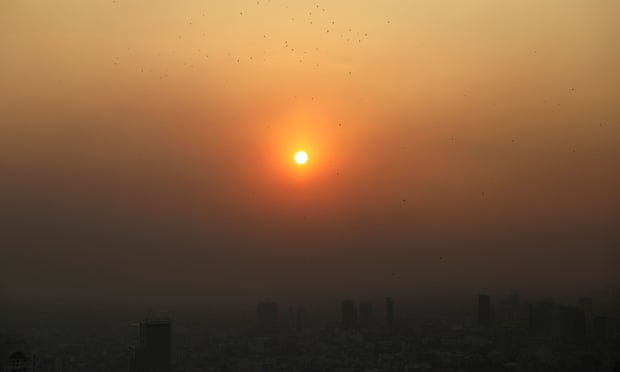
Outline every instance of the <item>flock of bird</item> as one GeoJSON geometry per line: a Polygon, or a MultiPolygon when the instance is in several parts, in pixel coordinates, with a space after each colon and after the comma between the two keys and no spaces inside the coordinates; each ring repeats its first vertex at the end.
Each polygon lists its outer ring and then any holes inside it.
{"type": "MultiPolygon", "coordinates": [[[[324,38],[336,38],[345,43],[353,43],[353,45],[362,45],[369,37],[368,32],[355,30],[351,27],[346,26],[342,27],[344,23],[330,18],[328,9],[316,3],[313,7],[307,9],[303,18],[298,17],[287,17],[292,27],[311,27],[316,35],[322,34],[324,38]]],[[[306,63],[313,60],[313,56],[328,52],[318,45],[313,48],[305,48],[286,35],[276,35],[257,30],[257,34],[265,40],[265,44],[274,45],[274,40],[285,51],[293,55],[295,60],[299,63],[306,63]]],[[[260,61],[268,62],[269,53],[280,53],[273,50],[264,49],[262,58],[255,55],[240,56],[234,55],[229,51],[225,52],[225,57],[230,61],[237,64],[247,62],[252,63],[260,61]]],[[[188,27],[204,39],[208,34],[199,29],[197,20],[188,20],[188,27]]],[[[202,58],[207,59],[214,57],[214,51],[209,52],[199,47],[196,51],[202,58]]],[[[251,17],[252,11],[246,10],[238,10],[238,17],[251,17]]],[[[256,1],[256,7],[273,6],[270,0],[266,0],[266,2],[256,1]]],[[[321,65],[315,57],[313,65],[318,69],[321,65]]],[[[480,197],[487,198],[487,191],[480,191],[480,197]]],[[[349,69],[343,73],[349,76],[353,75],[353,70],[349,69]]],[[[384,23],[387,27],[391,26],[391,21],[387,18],[384,23]]],[[[152,72],[152,70],[141,67],[140,72],[152,72]]],[[[400,201],[404,206],[407,202],[407,198],[401,198],[400,201]]],[[[184,40],[184,34],[179,34],[177,40],[184,40]]],[[[195,63],[187,62],[187,66],[193,68],[195,63]]],[[[115,66],[119,64],[118,56],[114,61],[115,66]]],[[[575,93],[575,88],[571,87],[568,92],[575,93]]],[[[449,142],[454,143],[456,138],[450,137],[449,142]]],[[[167,76],[167,72],[158,77],[161,79],[167,76]]],[[[338,169],[334,174],[338,176],[342,173],[338,169]]],[[[497,103],[490,103],[493,108],[497,107],[497,103]]],[[[342,123],[338,121],[337,126],[342,128],[342,123]]],[[[509,142],[515,143],[517,139],[513,138],[509,142]]],[[[464,93],[462,97],[469,97],[468,93],[464,93]]],[[[439,260],[444,260],[444,256],[439,256],[439,260]]],[[[206,17],[204,11],[200,17],[206,17]]],[[[539,54],[534,49],[533,54],[539,54]]],[[[571,152],[577,152],[574,147],[571,152]]],[[[313,95],[310,100],[315,100],[313,95]]],[[[189,37],[195,37],[195,33],[189,37]]],[[[289,9],[285,4],[284,8],[289,9]]],[[[296,94],[293,99],[297,99],[296,94]]],[[[393,277],[397,273],[392,273],[393,277]]],[[[317,40],[321,40],[320,36],[317,40]]]]}
{"type": "MultiPolygon", "coordinates": [[[[351,27],[338,28],[336,20],[328,18],[329,10],[318,3],[306,9],[306,19],[307,25],[315,27],[317,33],[324,32],[325,36],[336,35],[344,42],[347,43],[355,42],[361,44],[369,37],[367,32],[356,31],[351,27]]],[[[257,32],[264,39],[282,38],[281,47],[296,56],[297,62],[304,63],[308,61],[311,53],[315,53],[315,57],[322,52],[328,52],[318,47],[304,50],[300,47],[296,47],[293,42],[288,39],[283,35],[271,35],[265,32],[261,33],[257,32]]],[[[187,33],[183,33],[176,35],[179,41],[199,35],[203,38],[207,38],[207,32],[200,30],[198,26],[200,22],[194,18],[187,21],[187,25],[194,29],[187,33]]],[[[224,54],[231,62],[235,62],[239,64],[245,61],[255,62],[261,59],[254,55],[240,56],[235,56],[229,51],[224,54]]],[[[255,6],[260,7],[270,6],[271,7],[282,6],[286,10],[290,9],[288,5],[284,4],[277,5],[269,0],[265,2],[257,1],[255,6]]],[[[214,56],[214,53],[209,53],[201,48],[197,48],[196,52],[200,55],[201,59],[206,60],[214,56]]],[[[290,17],[288,19],[292,27],[299,27],[300,18],[290,17]]],[[[263,62],[268,62],[268,55],[276,52],[272,50],[264,49],[262,59],[263,62]]],[[[195,68],[199,62],[195,61],[185,61],[184,65],[190,68],[195,68]]],[[[238,10],[238,17],[248,17],[251,11],[238,10]]],[[[167,69],[159,75],[159,79],[163,79],[168,77],[169,70],[167,69]]],[[[140,67],[140,73],[153,72],[152,68],[140,67]]],[[[115,66],[120,65],[120,59],[117,55],[113,62],[115,66]]],[[[208,13],[203,11],[199,17],[206,17],[208,13]]],[[[317,68],[321,67],[318,61],[313,64],[317,68]]],[[[352,71],[348,69],[347,74],[352,75],[352,71]]],[[[117,0],[113,0],[112,3],[117,5],[117,0]]],[[[388,20],[386,24],[392,23],[388,20]]],[[[127,48],[128,52],[132,48],[127,48]]]]}
{"type": "MultiPolygon", "coordinates": [[[[288,21],[296,27],[299,22],[306,23],[307,26],[316,28],[316,32],[323,32],[326,38],[334,35],[343,41],[341,42],[362,44],[369,36],[368,32],[362,31],[357,31],[350,27],[339,27],[339,23],[334,19],[330,19],[328,9],[319,4],[316,4],[306,9],[306,16],[303,20],[298,17],[288,17],[288,21]]],[[[304,49],[296,47],[295,43],[284,35],[273,35],[263,32],[261,34],[263,39],[282,38],[280,47],[292,54],[295,54],[298,62],[303,63],[307,61],[312,49],[304,49]]],[[[255,62],[259,59],[253,55],[245,56],[246,57],[235,56],[228,50],[225,57],[239,64],[244,61],[255,62]]],[[[264,1],[256,1],[256,7],[267,6],[276,6],[269,0],[264,1]]],[[[206,59],[213,55],[199,47],[196,52],[206,59]]],[[[247,17],[253,12],[246,10],[238,10],[238,17],[247,17]]],[[[270,51],[266,49],[263,52],[263,62],[267,62],[270,51]]],[[[188,26],[193,27],[199,23],[195,20],[187,20],[188,26]]],[[[153,72],[152,68],[148,68],[141,67],[139,72],[153,72]]],[[[323,50],[316,45],[313,50],[314,53],[321,53],[323,50]]],[[[202,37],[206,37],[207,33],[194,29],[194,33],[200,33],[202,37]]],[[[167,69],[163,74],[159,76],[159,79],[166,78],[168,71],[167,69]]],[[[119,57],[116,57],[113,62],[115,66],[119,65],[119,57]]],[[[569,93],[575,93],[576,89],[573,87],[569,88],[569,93]]],[[[196,65],[192,63],[184,63],[189,67],[193,68],[196,65]]],[[[391,20],[387,19],[383,22],[387,25],[391,25],[391,20]]],[[[485,197],[487,192],[481,191],[480,196],[485,197]]],[[[449,141],[453,143],[456,139],[450,136],[449,141]]],[[[346,73],[348,76],[353,75],[350,69],[346,73]]],[[[206,17],[207,13],[202,11],[201,17],[206,17]]],[[[178,40],[183,40],[183,35],[178,35],[178,40]]],[[[289,5],[283,4],[284,9],[289,9],[289,5]]],[[[342,127],[342,122],[337,122],[338,127],[342,127]]],[[[462,97],[469,97],[468,93],[464,93],[462,97]]],[[[497,107],[497,103],[491,103],[492,107],[497,107]]],[[[318,69],[320,65],[318,62],[314,64],[318,69]]],[[[510,143],[515,143],[516,139],[512,138],[510,143]]],[[[574,147],[571,152],[575,153],[577,151],[574,147]]],[[[401,202],[406,203],[407,199],[402,199],[401,202]]],[[[314,101],[315,97],[313,95],[310,100],[314,101]]],[[[340,175],[340,170],[334,174],[340,175]]],[[[532,53],[537,54],[536,49],[532,53]]],[[[293,99],[297,99],[296,94],[293,99]]],[[[130,51],[131,47],[126,49],[130,51]]],[[[604,125],[600,123],[601,128],[604,125]]],[[[116,0],[112,1],[116,4],[116,0]]]]}

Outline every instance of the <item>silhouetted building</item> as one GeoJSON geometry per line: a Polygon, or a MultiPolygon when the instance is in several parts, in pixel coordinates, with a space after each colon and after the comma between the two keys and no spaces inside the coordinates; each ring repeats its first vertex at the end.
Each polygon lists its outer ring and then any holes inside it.
{"type": "Polygon", "coordinates": [[[358,321],[358,316],[357,309],[355,303],[351,300],[344,300],[342,303],[342,328],[346,330],[351,330],[356,329],[358,321]]]}
{"type": "Polygon", "coordinates": [[[392,330],[393,329],[394,321],[394,303],[392,298],[387,296],[386,301],[386,325],[388,330],[392,330]]]}
{"type": "Polygon", "coordinates": [[[277,334],[278,330],[278,305],[274,302],[260,302],[257,306],[257,325],[259,333],[272,335],[277,334]]]}
{"type": "Polygon", "coordinates": [[[493,324],[493,311],[490,300],[490,296],[482,294],[478,298],[478,324],[485,327],[491,327],[493,324]]]}
{"type": "Polygon", "coordinates": [[[368,302],[364,302],[359,304],[359,328],[362,329],[370,329],[372,322],[372,304],[368,302]]]}
{"type": "Polygon", "coordinates": [[[169,372],[171,368],[172,345],[171,338],[171,321],[168,319],[147,319],[139,324],[139,343],[133,348],[130,363],[130,370],[133,372],[169,372]]]}

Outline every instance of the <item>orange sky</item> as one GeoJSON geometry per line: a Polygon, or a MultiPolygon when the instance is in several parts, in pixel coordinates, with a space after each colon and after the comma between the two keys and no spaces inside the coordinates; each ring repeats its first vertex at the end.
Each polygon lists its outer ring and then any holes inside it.
{"type": "MultiPolygon", "coordinates": [[[[180,286],[254,295],[287,292],[283,283],[295,277],[301,287],[348,291],[472,286],[482,289],[499,274],[503,275],[498,285],[512,288],[594,286],[617,282],[620,192],[620,51],[617,1],[352,1],[146,1],[10,0],[0,3],[0,171],[2,212],[0,218],[10,230],[5,273],[29,268],[47,271],[56,290],[86,294],[109,283],[137,282],[133,290],[174,272],[169,292],[180,286]],[[311,159],[306,167],[295,166],[291,158],[297,149],[307,149],[311,159]],[[153,255],[151,269],[134,270],[147,251],[153,255]],[[81,266],[97,267],[102,278],[90,277],[81,266]],[[84,288],[68,288],[66,284],[85,277],[84,288]],[[236,264],[243,275],[221,269],[236,264]],[[216,276],[226,283],[221,288],[211,282],[216,276]],[[390,276],[395,270],[403,279],[395,283],[390,276]],[[75,258],[76,267],[66,262],[67,255],[75,258]],[[308,268],[292,270],[302,261],[308,268]]],[[[18,289],[35,293],[42,287],[35,279],[26,279],[18,289]]]]}

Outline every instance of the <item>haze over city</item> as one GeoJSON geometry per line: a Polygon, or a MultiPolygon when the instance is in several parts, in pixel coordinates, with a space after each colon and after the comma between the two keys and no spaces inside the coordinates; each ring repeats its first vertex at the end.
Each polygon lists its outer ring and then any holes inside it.
{"type": "Polygon", "coordinates": [[[534,298],[577,298],[620,286],[620,42],[620,3],[612,0],[436,1],[292,1],[288,0],[152,1],[4,0],[0,6],[0,302],[13,309],[94,306],[132,309],[145,317],[148,310],[168,316],[178,310],[230,315],[229,310],[252,312],[260,300],[327,309],[345,299],[372,300],[382,304],[387,296],[420,311],[454,300],[476,303],[478,294],[520,294],[534,298]]]}

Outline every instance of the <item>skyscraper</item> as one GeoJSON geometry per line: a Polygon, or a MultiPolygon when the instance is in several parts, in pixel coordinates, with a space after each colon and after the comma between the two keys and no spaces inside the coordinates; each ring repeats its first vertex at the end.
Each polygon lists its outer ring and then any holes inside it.
{"type": "Polygon", "coordinates": [[[387,297],[386,300],[386,321],[387,329],[391,331],[393,329],[394,317],[394,305],[393,300],[391,297],[387,297]]]}
{"type": "Polygon", "coordinates": [[[490,296],[482,294],[478,298],[478,321],[479,325],[486,327],[491,327],[493,320],[493,312],[490,301],[490,296]]]}
{"type": "Polygon", "coordinates": [[[358,317],[357,309],[354,302],[351,300],[344,300],[342,303],[342,328],[346,330],[352,330],[357,327],[358,317]]]}
{"type": "Polygon", "coordinates": [[[257,304],[257,308],[256,312],[257,316],[257,327],[260,334],[267,335],[275,335],[278,331],[278,307],[277,303],[265,301],[257,304]]]}
{"type": "Polygon", "coordinates": [[[169,372],[171,368],[172,345],[171,344],[171,321],[168,319],[147,319],[139,324],[139,341],[133,350],[130,365],[131,372],[169,372]]]}

